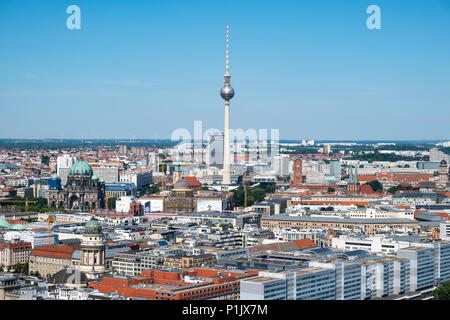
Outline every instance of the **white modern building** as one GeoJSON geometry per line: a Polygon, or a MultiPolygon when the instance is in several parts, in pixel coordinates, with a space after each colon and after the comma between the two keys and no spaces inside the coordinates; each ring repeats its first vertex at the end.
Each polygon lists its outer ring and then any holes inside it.
{"type": "Polygon", "coordinates": [[[66,154],[65,155],[59,156],[57,158],[57,174],[61,179],[61,184],[64,185],[67,183],[67,178],[69,171],[72,166],[76,161],[76,158],[70,155],[66,154]]]}
{"type": "Polygon", "coordinates": [[[137,190],[140,191],[148,187],[152,184],[152,170],[148,170],[142,169],[140,170],[130,171],[126,171],[120,174],[120,182],[130,183],[134,183],[134,186],[135,184],[137,190]]]}
{"type": "Polygon", "coordinates": [[[440,224],[440,239],[442,240],[446,240],[446,241],[450,240],[450,222],[447,221],[440,224]]]}

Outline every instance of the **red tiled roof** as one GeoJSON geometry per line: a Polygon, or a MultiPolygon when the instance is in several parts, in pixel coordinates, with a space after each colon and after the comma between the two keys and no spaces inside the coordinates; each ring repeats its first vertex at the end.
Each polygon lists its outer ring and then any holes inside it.
{"type": "Polygon", "coordinates": [[[310,239],[302,239],[298,240],[293,240],[294,244],[296,245],[297,249],[304,249],[308,248],[317,247],[317,245],[310,239]]]}
{"type": "Polygon", "coordinates": [[[377,180],[377,177],[374,175],[358,175],[358,181],[373,181],[377,180]]]}
{"type": "Polygon", "coordinates": [[[0,251],[4,249],[5,248],[7,248],[15,250],[31,250],[31,243],[27,242],[21,242],[17,243],[0,243],[0,251]]]}
{"type": "Polygon", "coordinates": [[[371,187],[370,185],[361,185],[360,188],[360,193],[365,194],[373,194],[375,193],[371,187]]]}
{"type": "Polygon", "coordinates": [[[31,255],[40,256],[52,257],[57,258],[67,259],[71,259],[72,257],[73,252],[75,251],[74,248],[68,245],[51,245],[49,246],[41,246],[37,247],[32,250],[31,255]]]}
{"type": "Polygon", "coordinates": [[[201,187],[201,184],[196,177],[192,176],[188,176],[183,178],[189,183],[191,187],[201,187]]]}

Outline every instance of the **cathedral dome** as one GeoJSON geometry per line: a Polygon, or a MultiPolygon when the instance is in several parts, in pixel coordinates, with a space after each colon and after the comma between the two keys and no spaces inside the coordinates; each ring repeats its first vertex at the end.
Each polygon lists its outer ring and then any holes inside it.
{"type": "Polygon", "coordinates": [[[101,234],[102,232],[101,224],[100,223],[97,219],[93,218],[90,219],[85,225],[85,229],[84,234],[101,234]]]}
{"type": "Polygon", "coordinates": [[[92,176],[93,174],[92,168],[90,166],[87,162],[83,160],[79,160],[74,164],[73,165],[69,171],[69,175],[87,175],[92,176]]]}

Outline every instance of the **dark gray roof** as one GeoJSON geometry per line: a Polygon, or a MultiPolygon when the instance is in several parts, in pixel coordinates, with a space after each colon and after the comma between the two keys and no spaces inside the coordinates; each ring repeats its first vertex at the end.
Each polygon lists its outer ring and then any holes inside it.
{"type": "Polygon", "coordinates": [[[333,251],[331,249],[323,247],[323,248],[318,247],[320,248],[315,248],[307,250],[309,252],[311,252],[320,255],[328,255],[333,254],[333,251]]]}
{"type": "Polygon", "coordinates": [[[345,255],[351,257],[360,257],[369,256],[370,254],[370,253],[364,250],[354,250],[350,251],[347,251],[343,253],[345,255]]]}
{"type": "Polygon", "coordinates": [[[64,269],[59,271],[50,278],[47,282],[50,284],[69,284],[82,285],[87,283],[87,278],[85,273],[74,269],[76,268],[72,267],[67,268],[67,267],[64,269]]]}
{"type": "Polygon", "coordinates": [[[322,217],[300,216],[290,216],[287,214],[280,214],[275,216],[263,217],[262,220],[274,220],[297,221],[312,222],[316,221],[318,222],[345,223],[368,224],[380,223],[381,224],[387,223],[396,224],[394,223],[403,224],[413,224],[418,222],[410,219],[394,218],[381,218],[383,219],[369,218],[366,219],[362,218],[350,218],[346,217],[342,218],[338,217],[322,217]]]}
{"type": "Polygon", "coordinates": [[[422,213],[418,213],[415,217],[415,219],[422,221],[430,221],[439,222],[442,220],[440,216],[441,215],[428,213],[424,212],[420,212],[422,213]]]}
{"type": "Polygon", "coordinates": [[[190,185],[188,181],[183,178],[179,180],[174,184],[173,188],[176,189],[190,189],[190,185]]]}
{"type": "Polygon", "coordinates": [[[414,192],[411,192],[407,193],[398,193],[393,196],[395,198],[430,198],[435,199],[442,198],[440,199],[447,198],[446,196],[438,193],[430,193],[414,192]]]}

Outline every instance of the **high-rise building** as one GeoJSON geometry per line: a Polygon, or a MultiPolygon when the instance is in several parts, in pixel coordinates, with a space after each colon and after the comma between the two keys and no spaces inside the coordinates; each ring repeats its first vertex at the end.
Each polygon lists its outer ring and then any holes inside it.
{"type": "Polygon", "coordinates": [[[69,171],[72,166],[76,161],[76,158],[69,155],[64,155],[62,156],[58,156],[57,159],[57,174],[61,180],[61,184],[64,185],[66,184],[69,171]]]}
{"type": "Polygon", "coordinates": [[[330,163],[330,175],[335,177],[338,180],[342,179],[341,178],[341,173],[342,167],[341,169],[341,164],[340,160],[331,160],[330,163]]]}
{"type": "Polygon", "coordinates": [[[117,167],[104,167],[92,166],[93,173],[101,180],[103,180],[107,183],[114,183],[119,181],[119,168],[117,167]]]}
{"type": "Polygon", "coordinates": [[[439,162],[439,163],[443,160],[445,160],[447,162],[449,162],[449,156],[437,148],[432,148],[428,151],[430,152],[429,161],[432,162],[439,162]]]}
{"type": "Polygon", "coordinates": [[[208,165],[216,167],[220,169],[224,168],[223,167],[224,153],[224,135],[222,134],[214,134],[210,136],[210,140],[208,144],[207,159],[207,161],[208,165]]]}
{"type": "Polygon", "coordinates": [[[122,154],[127,154],[128,149],[126,145],[121,145],[119,148],[119,153],[122,154]]]}
{"type": "Polygon", "coordinates": [[[140,191],[144,189],[149,187],[152,183],[152,171],[147,169],[147,170],[126,171],[120,174],[120,182],[127,183],[134,183],[134,186],[135,184],[137,190],[140,191]]]}

